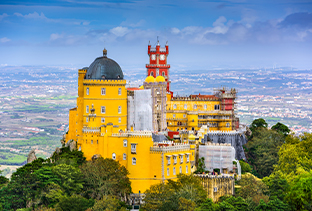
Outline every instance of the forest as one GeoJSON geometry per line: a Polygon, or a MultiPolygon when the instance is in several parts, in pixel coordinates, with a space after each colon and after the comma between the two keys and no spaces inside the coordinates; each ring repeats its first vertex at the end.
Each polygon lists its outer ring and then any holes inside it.
{"type": "MultiPolygon", "coordinates": [[[[249,128],[252,132],[248,138],[248,142],[244,147],[247,160],[240,160],[242,171],[242,178],[235,183],[235,196],[223,196],[215,203],[209,199],[198,177],[180,174],[176,182],[171,180],[150,187],[145,193],[144,203],[139,210],[169,210],[186,211],[191,210],[202,211],[249,210],[253,211],[276,210],[312,210],[312,134],[306,133],[298,137],[291,133],[287,126],[278,123],[270,129],[264,119],[259,118],[253,121],[249,128]]],[[[59,211],[75,210],[79,211],[108,210],[127,210],[131,208],[129,198],[131,191],[131,183],[128,177],[129,173],[126,168],[114,160],[101,158],[87,162],[81,151],[71,151],[64,147],[47,159],[40,158],[16,170],[10,180],[0,175],[0,210],[12,210],[27,211],[34,210],[59,211]]],[[[203,173],[203,166],[199,166],[196,173],[203,173]]]]}

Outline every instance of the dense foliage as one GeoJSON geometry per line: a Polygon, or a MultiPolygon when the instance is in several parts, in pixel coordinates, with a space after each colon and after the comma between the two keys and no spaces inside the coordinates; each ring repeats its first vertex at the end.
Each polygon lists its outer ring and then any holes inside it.
{"type": "MultiPolygon", "coordinates": [[[[239,160],[242,172],[242,178],[236,182],[235,191],[235,196],[222,196],[217,203],[207,198],[207,194],[202,185],[200,179],[191,175],[178,175],[177,181],[170,180],[166,182],[153,185],[145,193],[145,202],[140,210],[179,211],[189,210],[204,211],[233,211],[248,210],[252,211],[279,210],[285,211],[300,210],[312,210],[312,134],[306,133],[298,137],[294,136],[285,125],[278,123],[270,129],[264,119],[256,119],[251,126],[252,134],[248,139],[248,143],[244,146],[247,160],[239,160]]],[[[114,160],[100,158],[93,161],[86,161],[82,153],[78,151],[71,151],[67,148],[62,148],[59,153],[55,153],[49,160],[40,158],[18,169],[12,176],[10,181],[4,177],[0,177],[0,210],[19,210],[27,211],[36,210],[40,211],[71,210],[91,211],[110,210],[114,211],[126,210],[126,200],[131,190],[131,185],[128,177],[129,173],[124,166],[114,160]]],[[[204,158],[198,160],[197,172],[201,173],[205,170],[204,158]]]]}
{"type": "Polygon", "coordinates": [[[120,201],[131,191],[129,178],[127,177],[128,171],[117,162],[111,159],[106,159],[100,158],[94,161],[88,161],[83,157],[83,153],[79,151],[71,151],[65,147],[60,149],[60,153],[56,153],[49,159],[38,158],[31,163],[25,165],[17,170],[12,176],[10,182],[0,176],[0,210],[15,210],[19,209],[26,210],[79,210],[83,211],[89,208],[91,209],[95,206],[94,210],[98,210],[102,201],[96,201],[105,195],[108,197],[115,197],[109,200],[119,204],[119,210],[126,205],[120,201]],[[99,193],[97,194],[92,194],[92,190],[99,193]],[[91,179],[96,182],[92,183],[91,179]],[[101,178],[96,178],[101,175],[101,178]]]}

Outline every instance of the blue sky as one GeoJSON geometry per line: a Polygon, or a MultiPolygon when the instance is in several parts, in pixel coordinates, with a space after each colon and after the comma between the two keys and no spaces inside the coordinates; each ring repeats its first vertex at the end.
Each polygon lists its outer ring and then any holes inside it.
{"type": "Polygon", "coordinates": [[[221,1],[213,0],[179,0],[175,1],[163,0],[145,1],[141,0],[109,1],[66,0],[50,1],[10,1],[2,0],[0,4],[0,65],[61,65],[79,67],[88,66],[96,57],[101,56],[104,45],[108,51],[108,56],[118,62],[123,69],[143,69],[148,60],[147,47],[149,40],[155,45],[158,35],[161,46],[168,41],[170,54],[168,60],[173,69],[204,69],[224,67],[235,68],[249,68],[289,66],[312,69],[312,0],[225,0],[221,1]]]}

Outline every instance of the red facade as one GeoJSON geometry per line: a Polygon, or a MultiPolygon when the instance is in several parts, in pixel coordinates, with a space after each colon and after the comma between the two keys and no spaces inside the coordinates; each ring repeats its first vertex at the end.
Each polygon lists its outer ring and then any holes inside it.
{"type": "Polygon", "coordinates": [[[169,72],[170,65],[168,64],[167,63],[167,59],[169,52],[168,44],[167,43],[165,47],[161,47],[158,41],[156,47],[151,47],[150,43],[148,46],[149,64],[146,65],[147,71],[147,76],[152,76],[155,78],[160,75],[164,77],[167,83],[167,91],[171,90],[170,89],[169,72]]]}

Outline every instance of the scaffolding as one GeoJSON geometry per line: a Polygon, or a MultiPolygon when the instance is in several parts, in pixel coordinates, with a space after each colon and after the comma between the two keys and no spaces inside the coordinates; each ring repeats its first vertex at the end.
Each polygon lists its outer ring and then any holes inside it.
{"type": "Polygon", "coordinates": [[[151,131],[153,130],[152,123],[152,101],[151,90],[134,90],[133,93],[129,94],[128,97],[128,130],[130,130],[132,126],[134,130],[147,130],[151,131]]]}
{"type": "Polygon", "coordinates": [[[233,167],[233,162],[234,160],[237,164],[238,174],[240,177],[241,172],[240,168],[239,163],[235,158],[235,148],[229,144],[216,144],[210,143],[207,145],[199,145],[199,158],[204,157],[205,161],[204,160],[205,166],[205,170],[207,170],[211,172],[215,169],[220,169],[221,173],[223,169],[228,171],[227,172],[233,171],[234,165],[233,167]]]}

